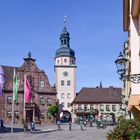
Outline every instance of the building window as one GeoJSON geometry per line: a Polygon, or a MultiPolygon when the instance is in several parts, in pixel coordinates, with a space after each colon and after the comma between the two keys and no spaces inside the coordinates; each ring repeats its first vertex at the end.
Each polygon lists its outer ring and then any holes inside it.
{"type": "Polygon", "coordinates": [[[61,86],[64,86],[64,80],[61,80],[61,86]]]}
{"type": "Polygon", "coordinates": [[[64,102],[61,102],[61,106],[63,109],[64,105],[64,102]]]}
{"type": "Polygon", "coordinates": [[[120,111],[122,108],[122,104],[120,104],[119,107],[120,111]]]}
{"type": "Polygon", "coordinates": [[[47,118],[50,119],[51,119],[51,115],[48,111],[47,113],[47,118]]]}
{"type": "Polygon", "coordinates": [[[87,105],[84,105],[84,111],[87,111],[87,105]]]}
{"type": "Polygon", "coordinates": [[[41,112],[40,114],[40,118],[43,119],[45,118],[45,116],[44,112],[41,112]]]}
{"type": "Polygon", "coordinates": [[[67,81],[67,86],[70,86],[70,80],[67,81]]]}
{"type": "Polygon", "coordinates": [[[11,111],[7,111],[7,117],[10,118],[12,117],[12,112],[11,111]]]}
{"type": "Polygon", "coordinates": [[[71,94],[69,92],[67,95],[67,99],[70,99],[71,98],[71,94]]]}
{"type": "Polygon", "coordinates": [[[78,110],[81,110],[82,109],[80,104],[79,106],[78,104],[78,110]]]}
{"type": "Polygon", "coordinates": [[[100,105],[100,109],[104,109],[104,106],[102,105],[100,105]]]}
{"type": "Polygon", "coordinates": [[[65,64],[67,61],[66,57],[64,60],[65,64]]]}
{"type": "Polygon", "coordinates": [[[90,110],[93,110],[93,105],[90,105],[90,110]]]}
{"type": "Polygon", "coordinates": [[[102,105],[100,105],[100,111],[104,111],[104,106],[102,105]]]}
{"type": "Polygon", "coordinates": [[[19,112],[17,111],[15,111],[15,117],[18,118],[19,118],[19,112]]]}
{"type": "Polygon", "coordinates": [[[70,108],[71,104],[72,103],[67,103],[67,107],[70,108]]]}
{"type": "Polygon", "coordinates": [[[45,83],[42,79],[40,82],[40,87],[43,88],[44,88],[45,84],[45,83]]]}
{"type": "Polygon", "coordinates": [[[116,111],[116,106],[114,105],[112,105],[112,111],[116,111]]]}
{"type": "Polygon", "coordinates": [[[40,103],[41,105],[45,105],[45,98],[43,97],[40,98],[40,103]]]}
{"type": "Polygon", "coordinates": [[[7,98],[7,103],[11,104],[12,102],[12,98],[13,97],[9,96],[7,98]]]}
{"type": "Polygon", "coordinates": [[[51,105],[52,103],[52,99],[48,98],[47,101],[47,105],[51,105]]]}
{"type": "Polygon", "coordinates": [[[110,111],[110,109],[109,105],[106,105],[106,111],[110,111]]]}
{"type": "Polygon", "coordinates": [[[61,93],[61,98],[64,99],[64,93],[61,93]]]}

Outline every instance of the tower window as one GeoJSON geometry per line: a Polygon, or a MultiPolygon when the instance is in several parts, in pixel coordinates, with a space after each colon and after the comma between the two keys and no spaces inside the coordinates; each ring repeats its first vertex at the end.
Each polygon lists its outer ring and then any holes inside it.
{"type": "Polygon", "coordinates": [[[67,81],[67,86],[70,86],[70,80],[67,81]]]}
{"type": "Polygon", "coordinates": [[[64,93],[61,93],[61,98],[64,99],[64,93]]]}
{"type": "Polygon", "coordinates": [[[61,80],[61,86],[64,86],[64,80],[61,80]]]}
{"type": "Polygon", "coordinates": [[[62,109],[64,106],[64,102],[61,103],[62,109]]]}
{"type": "Polygon", "coordinates": [[[59,60],[57,60],[57,64],[59,64],[59,60]]]}
{"type": "Polygon", "coordinates": [[[64,39],[64,44],[66,44],[66,39],[64,39]]]}
{"type": "Polygon", "coordinates": [[[68,109],[71,105],[71,103],[67,103],[67,104],[68,109]]]}
{"type": "Polygon", "coordinates": [[[67,61],[66,57],[64,60],[65,64],[67,61]]]}
{"type": "Polygon", "coordinates": [[[67,95],[68,100],[69,99],[71,98],[71,94],[69,92],[67,95]]]}
{"type": "Polygon", "coordinates": [[[74,60],[72,58],[72,64],[74,64],[74,60]]]}

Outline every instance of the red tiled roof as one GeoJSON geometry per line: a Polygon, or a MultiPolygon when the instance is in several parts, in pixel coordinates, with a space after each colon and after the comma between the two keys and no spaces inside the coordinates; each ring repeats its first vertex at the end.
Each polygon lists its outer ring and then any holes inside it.
{"type": "Polygon", "coordinates": [[[121,98],[122,92],[121,88],[116,88],[111,87],[107,88],[82,88],[79,93],[76,97],[73,102],[73,104],[76,103],[121,103],[121,98]]]}

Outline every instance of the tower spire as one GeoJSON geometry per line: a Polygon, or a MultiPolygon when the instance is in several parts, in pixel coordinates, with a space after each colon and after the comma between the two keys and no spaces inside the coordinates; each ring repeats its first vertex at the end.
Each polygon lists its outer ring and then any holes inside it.
{"type": "Polygon", "coordinates": [[[68,17],[64,16],[64,28],[66,28],[66,18],[68,17]]]}

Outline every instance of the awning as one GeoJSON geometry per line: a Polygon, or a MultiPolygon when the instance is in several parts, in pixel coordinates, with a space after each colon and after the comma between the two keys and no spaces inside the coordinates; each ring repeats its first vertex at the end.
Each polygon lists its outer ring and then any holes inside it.
{"type": "Polygon", "coordinates": [[[128,101],[128,108],[130,111],[132,107],[134,107],[138,110],[140,110],[140,95],[138,94],[133,94],[135,95],[130,95],[130,97],[128,101]]]}

